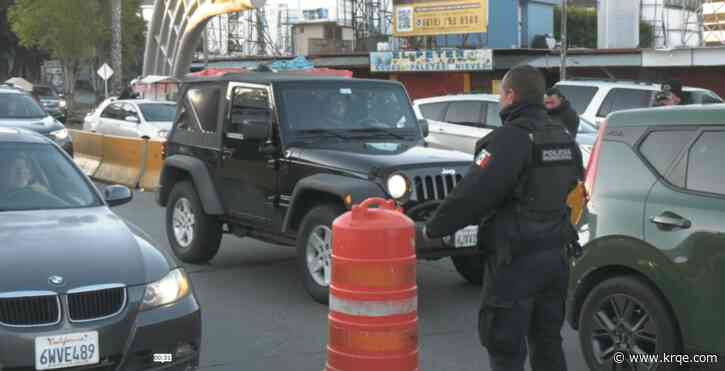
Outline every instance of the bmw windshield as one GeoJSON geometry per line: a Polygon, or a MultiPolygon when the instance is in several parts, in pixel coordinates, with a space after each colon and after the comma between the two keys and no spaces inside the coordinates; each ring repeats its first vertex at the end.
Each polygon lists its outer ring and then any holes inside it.
{"type": "Polygon", "coordinates": [[[0,143],[0,212],[6,211],[29,210],[64,209],[97,206],[102,204],[97,195],[75,166],[54,146],[48,144],[0,143]]]}
{"type": "Polygon", "coordinates": [[[420,130],[407,95],[402,87],[388,84],[336,82],[329,82],[284,84],[278,89],[277,96],[281,119],[288,138],[299,140],[310,137],[318,137],[322,136],[340,139],[348,139],[354,137],[376,137],[392,139],[420,139],[420,130]]]}
{"type": "Polygon", "coordinates": [[[4,94],[0,93],[0,119],[41,119],[47,116],[47,114],[34,99],[27,95],[23,94],[4,94]]]}

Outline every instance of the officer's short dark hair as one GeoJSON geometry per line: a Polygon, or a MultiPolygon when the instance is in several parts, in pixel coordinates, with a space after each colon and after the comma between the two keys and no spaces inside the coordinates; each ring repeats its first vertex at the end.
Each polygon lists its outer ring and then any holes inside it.
{"type": "Polygon", "coordinates": [[[564,99],[565,97],[559,88],[553,87],[546,90],[546,96],[556,96],[560,98],[560,99],[564,99]]]}
{"type": "Polygon", "coordinates": [[[520,65],[511,69],[504,78],[502,88],[506,90],[510,89],[516,92],[520,98],[520,103],[538,104],[542,104],[546,86],[545,79],[539,70],[532,66],[528,65],[520,65]]]}

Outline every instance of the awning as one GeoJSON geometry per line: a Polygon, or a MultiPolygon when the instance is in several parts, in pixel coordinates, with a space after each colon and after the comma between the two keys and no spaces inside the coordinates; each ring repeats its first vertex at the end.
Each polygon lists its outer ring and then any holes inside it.
{"type": "Polygon", "coordinates": [[[15,77],[8,79],[5,83],[27,91],[28,92],[32,92],[34,87],[34,85],[26,80],[20,77],[15,77]]]}

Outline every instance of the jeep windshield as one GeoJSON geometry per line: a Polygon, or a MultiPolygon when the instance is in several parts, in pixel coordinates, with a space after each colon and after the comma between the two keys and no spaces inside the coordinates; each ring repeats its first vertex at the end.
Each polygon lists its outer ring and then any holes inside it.
{"type": "Polygon", "coordinates": [[[384,84],[353,82],[349,83],[335,81],[329,82],[284,84],[277,89],[282,127],[289,141],[298,141],[310,138],[328,138],[344,140],[352,140],[356,138],[380,138],[400,140],[416,140],[420,138],[420,130],[406,94],[402,88],[394,85],[384,84]]]}

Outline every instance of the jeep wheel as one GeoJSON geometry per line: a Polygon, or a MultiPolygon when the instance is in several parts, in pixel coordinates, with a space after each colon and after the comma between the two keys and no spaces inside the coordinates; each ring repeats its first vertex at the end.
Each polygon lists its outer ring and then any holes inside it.
{"type": "Polygon", "coordinates": [[[484,266],[483,257],[480,255],[475,255],[471,256],[455,256],[451,257],[454,267],[461,276],[470,283],[476,285],[481,285],[483,280],[484,266]]]}
{"type": "Polygon", "coordinates": [[[345,211],[341,208],[333,205],[323,205],[312,209],[303,218],[297,242],[297,261],[302,275],[305,288],[314,300],[322,304],[327,304],[329,299],[329,288],[331,276],[332,232],[332,222],[345,211]]]}
{"type": "Polygon", "coordinates": [[[596,371],[617,369],[622,370],[677,370],[672,364],[643,362],[639,363],[630,362],[628,358],[630,354],[668,354],[682,353],[676,322],[665,303],[650,286],[631,276],[611,278],[599,284],[591,291],[585,300],[580,313],[579,336],[584,355],[590,369],[596,371]]]}
{"type": "Polygon", "coordinates": [[[187,263],[205,263],[212,259],[218,251],[222,234],[221,224],[215,217],[205,214],[198,196],[191,182],[185,181],[177,184],[172,189],[166,211],[166,226],[167,236],[173,251],[180,260],[187,263]]]}

